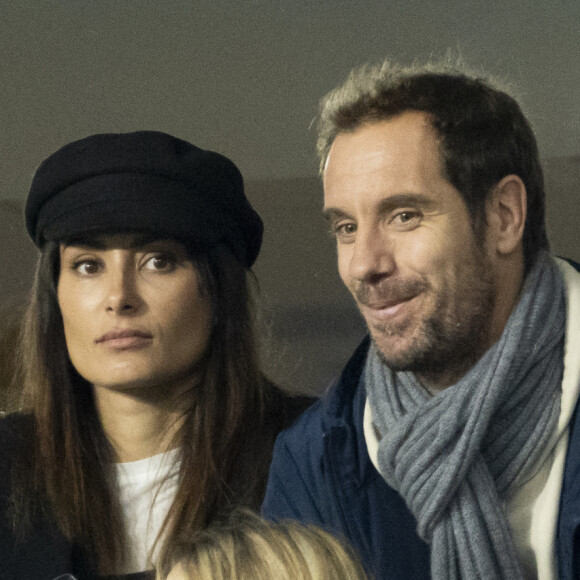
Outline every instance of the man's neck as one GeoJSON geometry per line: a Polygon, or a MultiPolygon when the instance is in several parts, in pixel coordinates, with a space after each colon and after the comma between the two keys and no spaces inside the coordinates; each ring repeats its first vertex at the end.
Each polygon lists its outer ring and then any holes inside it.
{"type": "Polygon", "coordinates": [[[415,373],[415,376],[422,386],[430,395],[434,396],[438,393],[456,384],[474,367],[486,351],[479,353],[474,353],[473,357],[459,361],[453,365],[445,365],[441,368],[433,369],[415,373]]]}

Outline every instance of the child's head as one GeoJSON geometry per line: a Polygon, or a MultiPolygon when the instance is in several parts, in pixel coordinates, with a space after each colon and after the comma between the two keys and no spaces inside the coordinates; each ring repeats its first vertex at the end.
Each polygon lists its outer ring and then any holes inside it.
{"type": "Polygon", "coordinates": [[[328,578],[339,580],[359,580],[368,578],[362,566],[353,552],[333,536],[318,528],[291,521],[275,523],[269,522],[248,511],[238,511],[225,523],[213,526],[174,547],[169,558],[171,570],[160,570],[158,580],[272,580],[322,580],[328,578]]]}

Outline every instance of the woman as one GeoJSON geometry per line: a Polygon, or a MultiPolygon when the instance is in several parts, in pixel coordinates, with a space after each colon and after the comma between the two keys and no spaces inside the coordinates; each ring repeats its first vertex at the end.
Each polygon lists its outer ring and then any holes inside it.
{"type": "Polygon", "coordinates": [[[255,514],[245,510],[235,510],[225,523],[219,522],[173,546],[170,560],[164,569],[158,571],[158,580],[345,580],[364,580],[368,578],[358,558],[350,548],[322,529],[312,526],[305,526],[295,521],[267,522],[255,514]]]}
{"type": "Polygon", "coordinates": [[[163,563],[165,548],[177,537],[202,528],[236,503],[257,508],[262,496],[275,434],[295,417],[307,401],[285,397],[263,377],[258,368],[247,277],[261,246],[262,222],[245,197],[241,175],[232,161],[161,132],[95,135],[67,145],[42,162],[33,180],[25,209],[27,230],[41,252],[22,338],[21,363],[24,392],[21,412],[7,416],[0,424],[0,578],[50,579],[68,573],[82,579],[103,577],[152,578],[153,561],[163,563]]]}

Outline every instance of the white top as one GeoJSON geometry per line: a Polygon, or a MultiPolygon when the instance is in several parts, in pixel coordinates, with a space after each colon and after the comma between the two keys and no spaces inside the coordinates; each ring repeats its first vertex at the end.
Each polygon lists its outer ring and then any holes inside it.
{"type": "Polygon", "coordinates": [[[127,537],[128,553],[125,564],[122,570],[117,571],[118,574],[128,574],[152,569],[155,556],[151,551],[165,518],[177,492],[180,462],[178,448],[149,458],[132,462],[115,464],[120,495],[120,502],[124,517],[127,537]]]}
{"type": "MultiPolygon", "coordinates": [[[[580,288],[580,275],[568,262],[555,258],[565,281],[567,299],[566,338],[560,415],[556,431],[546,452],[538,463],[537,470],[527,482],[509,492],[506,501],[507,514],[526,580],[557,580],[557,568],[555,541],[559,504],[568,440],[568,427],[578,399],[580,388],[580,288]]],[[[370,459],[378,471],[378,437],[372,421],[372,412],[367,398],[364,411],[363,428],[370,459]]]]}

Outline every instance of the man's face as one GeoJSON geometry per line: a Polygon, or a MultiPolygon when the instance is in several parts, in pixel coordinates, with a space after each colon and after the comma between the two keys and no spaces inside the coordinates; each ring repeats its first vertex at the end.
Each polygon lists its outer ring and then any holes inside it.
{"type": "Polygon", "coordinates": [[[486,252],[485,241],[476,239],[467,208],[460,194],[443,175],[438,138],[424,113],[410,111],[389,120],[363,125],[353,132],[340,134],[332,145],[324,174],[325,212],[337,241],[338,265],[341,278],[354,297],[382,357],[392,369],[412,371],[435,386],[448,386],[464,374],[490,345],[494,323],[495,287],[492,261],[486,252]]]}

